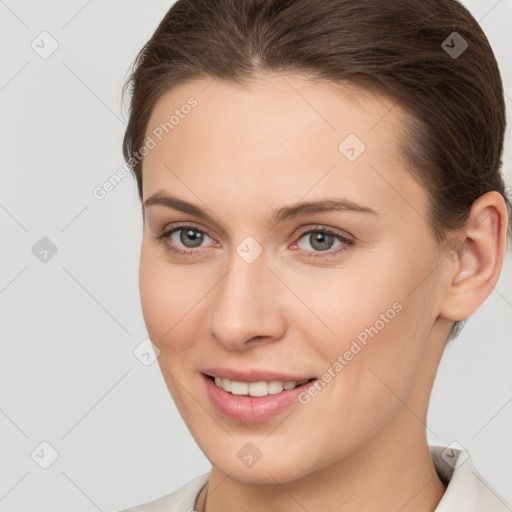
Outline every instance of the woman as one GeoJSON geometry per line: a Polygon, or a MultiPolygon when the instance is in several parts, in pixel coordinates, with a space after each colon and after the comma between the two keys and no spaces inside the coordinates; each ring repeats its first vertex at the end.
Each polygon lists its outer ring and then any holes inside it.
{"type": "Polygon", "coordinates": [[[360,0],[180,0],[171,8],[139,55],[127,87],[131,93],[130,117],[124,140],[124,154],[135,175],[143,207],[144,229],[140,265],[140,290],[144,317],[166,384],[187,426],[213,467],[172,494],[131,511],[293,511],[504,511],[510,508],[481,480],[463,449],[427,445],[426,420],[431,389],[444,348],[490,294],[499,277],[507,244],[511,210],[500,171],[506,111],[499,68],[483,31],[468,11],[455,0],[360,0]]]}

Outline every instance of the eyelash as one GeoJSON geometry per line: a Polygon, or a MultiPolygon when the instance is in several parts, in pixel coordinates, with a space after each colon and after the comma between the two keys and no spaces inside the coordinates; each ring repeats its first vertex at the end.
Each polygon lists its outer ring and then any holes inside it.
{"type": "MultiPolygon", "coordinates": [[[[319,226],[313,226],[302,232],[298,235],[297,242],[307,235],[313,233],[320,233],[332,235],[345,245],[334,249],[322,251],[298,250],[305,254],[307,258],[328,257],[332,257],[354,245],[354,241],[339,234],[330,229],[319,226]]],[[[181,230],[188,229],[194,230],[195,232],[209,236],[207,232],[197,228],[193,225],[184,223],[163,232],[155,237],[159,242],[163,244],[165,249],[169,252],[183,256],[195,256],[201,249],[182,249],[168,243],[169,238],[172,234],[181,230]]]]}

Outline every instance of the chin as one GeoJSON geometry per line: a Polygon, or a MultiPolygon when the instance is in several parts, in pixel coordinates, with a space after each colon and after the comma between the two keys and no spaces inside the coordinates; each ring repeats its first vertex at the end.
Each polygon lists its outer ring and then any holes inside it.
{"type": "Polygon", "coordinates": [[[247,445],[246,441],[239,442],[235,436],[228,442],[222,445],[223,449],[212,448],[211,450],[201,448],[211,464],[221,473],[241,482],[249,484],[271,484],[291,482],[306,477],[317,469],[310,455],[305,455],[299,442],[295,444],[296,448],[294,452],[284,453],[284,450],[267,448],[269,454],[265,456],[265,449],[262,449],[261,457],[255,462],[248,461],[244,463],[244,453],[250,453],[250,449],[238,456],[241,447],[247,445]]]}
{"type": "Polygon", "coordinates": [[[304,472],[301,471],[289,461],[276,462],[272,461],[265,463],[261,459],[253,468],[245,468],[240,464],[229,463],[214,466],[224,473],[235,480],[248,484],[267,484],[274,485],[278,482],[283,484],[294,481],[305,476],[310,472],[305,468],[301,468],[304,472]]]}

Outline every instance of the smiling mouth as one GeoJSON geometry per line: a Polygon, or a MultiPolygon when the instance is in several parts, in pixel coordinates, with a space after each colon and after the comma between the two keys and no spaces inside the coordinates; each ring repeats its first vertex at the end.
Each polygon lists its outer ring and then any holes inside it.
{"type": "Polygon", "coordinates": [[[270,395],[277,394],[291,390],[315,380],[315,378],[300,380],[302,381],[283,381],[277,380],[250,382],[246,382],[236,381],[225,378],[211,376],[206,374],[204,375],[217,385],[216,386],[233,395],[257,397],[263,397],[270,395]]]}

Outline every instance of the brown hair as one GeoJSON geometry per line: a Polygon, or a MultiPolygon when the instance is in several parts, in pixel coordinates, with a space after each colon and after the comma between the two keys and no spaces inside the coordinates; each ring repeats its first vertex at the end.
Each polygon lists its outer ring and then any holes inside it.
{"type": "MultiPolygon", "coordinates": [[[[344,81],[371,91],[389,95],[410,115],[402,144],[402,152],[411,172],[429,193],[429,224],[436,242],[444,245],[450,232],[463,226],[474,200],[493,189],[504,195],[510,219],[512,209],[500,171],[506,121],[503,86],[497,62],[484,32],[468,10],[455,0],[179,0],[169,10],[150,39],[136,57],[131,74],[123,89],[123,98],[129,88],[131,95],[129,120],[123,143],[123,153],[137,181],[139,195],[142,201],[142,158],[134,159],[133,155],[143,146],[148,122],[155,104],[161,95],[180,83],[196,78],[217,78],[240,84],[246,83],[261,72],[298,72],[335,83],[344,81]]],[[[453,339],[464,325],[463,321],[454,324],[448,340],[453,339]]],[[[512,222],[508,224],[512,236],[512,222]]]]}

